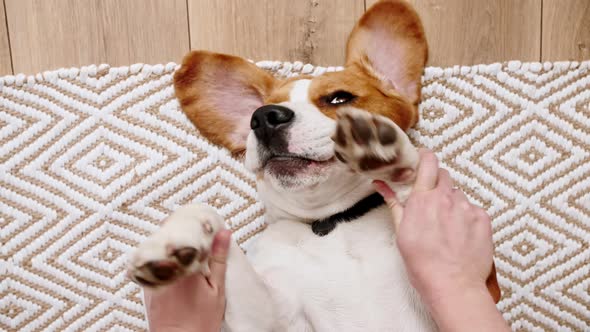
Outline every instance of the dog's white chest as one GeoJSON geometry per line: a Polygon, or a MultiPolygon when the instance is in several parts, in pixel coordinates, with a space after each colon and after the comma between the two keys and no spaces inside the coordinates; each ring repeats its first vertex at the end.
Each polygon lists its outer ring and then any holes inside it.
{"type": "Polygon", "coordinates": [[[270,225],[258,241],[255,251],[250,255],[254,267],[272,289],[273,295],[282,329],[297,331],[413,331],[432,330],[430,323],[407,280],[403,267],[403,263],[395,246],[387,209],[381,207],[352,222],[339,224],[333,232],[324,237],[319,237],[311,232],[309,225],[287,221],[270,225]]]}

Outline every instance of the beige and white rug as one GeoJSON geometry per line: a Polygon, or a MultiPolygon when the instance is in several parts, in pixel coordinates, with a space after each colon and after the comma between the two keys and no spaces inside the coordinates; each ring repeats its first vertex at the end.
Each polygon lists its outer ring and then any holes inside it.
{"type": "MultiPolygon", "coordinates": [[[[114,68],[106,66],[67,69],[26,77],[22,75],[0,78],[0,331],[134,331],[146,329],[138,287],[124,279],[125,253],[155,228],[161,220],[179,205],[195,201],[208,202],[226,216],[237,240],[246,248],[264,228],[263,207],[257,202],[253,178],[239,162],[201,138],[181,112],[173,96],[171,81],[176,64],[114,68]]],[[[504,298],[498,305],[515,330],[590,331],[590,63],[508,63],[468,67],[428,68],[425,72],[420,124],[411,135],[417,144],[434,149],[472,199],[487,209],[494,219],[496,262],[504,298]]],[[[304,73],[317,74],[338,68],[322,68],[298,63],[262,62],[258,64],[282,77],[304,73]]]]}

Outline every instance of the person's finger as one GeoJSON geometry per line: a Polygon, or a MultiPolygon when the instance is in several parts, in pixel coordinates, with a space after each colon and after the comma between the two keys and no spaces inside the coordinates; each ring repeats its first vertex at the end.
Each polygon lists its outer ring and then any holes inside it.
{"type": "Polygon", "coordinates": [[[434,153],[428,150],[422,149],[419,151],[420,155],[420,160],[417,172],[416,181],[414,185],[413,192],[420,192],[432,190],[436,187],[438,175],[438,160],[434,153]]]}
{"type": "Polygon", "coordinates": [[[457,203],[461,202],[465,202],[469,203],[469,200],[463,191],[459,189],[453,189],[452,192],[453,197],[453,201],[457,202],[457,203]]]}
{"type": "Polygon", "coordinates": [[[378,180],[373,181],[374,186],[377,191],[384,199],[387,204],[391,210],[393,215],[395,231],[399,228],[403,215],[403,207],[397,198],[395,193],[385,182],[378,180]]]}
{"type": "Polygon", "coordinates": [[[144,303],[146,306],[147,308],[152,301],[153,296],[152,291],[152,290],[146,287],[144,287],[143,290],[143,295],[144,303]]]}
{"type": "Polygon", "coordinates": [[[437,188],[446,191],[450,192],[453,188],[454,185],[449,173],[447,170],[441,168],[441,169],[438,170],[438,175],[437,188]]]}
{"type": "Polygon", "coordinates": [[[467,222],[475,222],[477,219],[476,206],[471,203],[468,198],[463,191],[455,188],[452,192],[452,197],[451,199],[453,203],[453,209],[463,217],[459,219],[467,222]]]}
{"type": "Polygon", "coordinates": [[[219,289],[220,293],[224,290],[226,269],[227,267],[227,260],[231,238],[231,232],[225,229],[218,232],[215,236],[212,246],[212,250],[209,265],[211,273],[208,279],[211,284],[219,289]]]}
{"type": "Polygon", "coordinates": [[[477,207],[475,211],[476,216],[479,221],[482,221],[486,223],[491,223],[491,220],[489,215],[486,210],[480,207],[477,207]]]}

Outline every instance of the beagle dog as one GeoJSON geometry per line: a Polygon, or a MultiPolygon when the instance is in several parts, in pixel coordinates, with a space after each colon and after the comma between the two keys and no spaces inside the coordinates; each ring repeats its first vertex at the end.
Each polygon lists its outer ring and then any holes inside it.
{"type": "MultiPolygon", "coordinates": [[[[411,189],[419,159],[417,151],[405,132],[418,121],[422,74],[427,60],[427,43],[421,22],[415,10],[404,0],[379,1],[361,17],[349,36],[344,69],[314,77],[302,76],[281,80],[239,57],[202,51],[188,53],[174,78],[176,95],[183,110],[204,137],[238,155],[244,155],[246,167],[256,175],[258,195],[265,207],[267,227],[245,255],[235,243],[231,245],[227,267],[225,329],[231,331],[431,331],[437,328],[408,280],[402,259],[396,247],[392,213],[371,185],[374,179],[387,181],[403,202],[411,189]]],[[[148,288],[168,285],[186,273],[208,273],[208,255],[214,233],[225,224],[213,208],[198,204],[183,207],[171,215],[163,226],[134,251],[129,272],[132,279],[148,288]]],[[[488,282],[490,293],[497,302],[501,296],[493,269],[488,282]]]]}

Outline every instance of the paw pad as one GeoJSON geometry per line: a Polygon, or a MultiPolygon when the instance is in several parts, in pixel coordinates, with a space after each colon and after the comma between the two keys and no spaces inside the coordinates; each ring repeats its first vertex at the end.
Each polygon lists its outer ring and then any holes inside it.
{"type": "Polygon", "coordinates": [[[176,275],[179,270],[179,266],[175,262],[169,261],[154,261],[144,264],[145,268],[149,270],[152,276],[161,281],[167,281],[171,279],[176,275]]]}
{"type": "Polygon", "coordinates": [[[367,171],[377,169],[395,163],[397,155],[397,129],[389,120],[381,116],[358,110],[352,109],[345,109],[338,115],[336,131],[332,138],[336,145],[335,150],[335,157],[342,162],[347,164],[353,169],[357,171],[367,171]]]}
{"type": "Polygon", "coordinates": [[[405,133],[390,119],[380,115],[353,108],[344,108],[338,111],[338,116],[336,120],[336,129],[332,138],[334,142],[334,157],[345,164],[353,171],[365,174],[371,178],[397,182],[405,182],[412,179],[411,172],[417,164],[417,153],[405,133]]]}
{"type": "Polygon", "coordinates": [[[194,248],[190,247],[185,247],[176,250],[173,252],[173,256],[184,266],[186,266],[192,263],[197,255],[198,254],[198,250],[194,248]]]}

